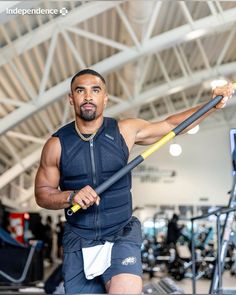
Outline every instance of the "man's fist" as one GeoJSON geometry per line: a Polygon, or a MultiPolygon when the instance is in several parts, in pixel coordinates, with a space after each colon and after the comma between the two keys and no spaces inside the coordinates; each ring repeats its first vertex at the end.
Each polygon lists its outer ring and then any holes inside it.
{"type": "Polygon", "coordinates": [[[225,107],[226,104],[229,98],[231,98],[234,92],[234,87],[233,83],[227,83],[226,85],[215,87],[212,92],[212,96],[213,98],[219,95],[223,96],[222,100],[215,106],[216,109],[220,109],[224,107],[225,107]]]}
{"type": "Polygon", "coordinates": [[[100,199],[100,198],[94,190],[88,185],[87,185],[79,191],[78,192],[73,199],[73,203],[75,204],[79,204],[80,205],[82,209],[86,209],[91,206],[95,203],[97,204],[95,205],[99,205],[100,199]]]}

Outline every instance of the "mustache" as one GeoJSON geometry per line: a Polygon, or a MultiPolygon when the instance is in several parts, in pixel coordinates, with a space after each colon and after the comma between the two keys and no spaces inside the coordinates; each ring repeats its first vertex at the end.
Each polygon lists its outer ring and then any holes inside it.
{"type": "Polygon", "coordinates": [[[80,107],[83,107],[85,105],[91,105],[95,107],[97,106],[93,103],[89,102],[85,102],[81,104],[80,107]]]}

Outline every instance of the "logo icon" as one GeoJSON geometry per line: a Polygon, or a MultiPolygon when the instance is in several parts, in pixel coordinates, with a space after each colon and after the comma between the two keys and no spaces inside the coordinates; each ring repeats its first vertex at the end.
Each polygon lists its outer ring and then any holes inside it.
{"type": "Polygon", "coordinates": [[[121,264],[126,266],[129,265],[134,265],[135,264],[137,260],[136,257],[132,256],[130,257],[128,257],[123,260],[122,260],[121,264]]]}
{"type": "Polygon", "coordinates": [[[64,7],[60,9],[60,14],[63,16],[67,15],[69,11],[64,7]]]}

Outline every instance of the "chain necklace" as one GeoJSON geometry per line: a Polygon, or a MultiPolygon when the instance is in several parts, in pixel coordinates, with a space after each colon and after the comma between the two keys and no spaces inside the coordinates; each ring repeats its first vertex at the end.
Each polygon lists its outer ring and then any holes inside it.
{"type": "Polygon", "coordinates": [[[97,131],[96,129],[94,133],[93,133],[88,137],[86,137],[82,134],[77,126],[76,121],[75,122],[75,128],[77,132],[77,133],[82,140],[85,141],[89,141],[93,139],[97,132],[97,131]]]}

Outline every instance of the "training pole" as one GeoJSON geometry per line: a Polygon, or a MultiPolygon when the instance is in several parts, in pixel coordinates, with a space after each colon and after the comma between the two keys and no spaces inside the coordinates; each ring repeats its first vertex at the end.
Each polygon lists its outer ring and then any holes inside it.
{"type": "MultiPolygon", "coordinates": [[[[165,144],[180,133],[189,126],[214,107],[220,102],[223,97],[219,95],[214,98],[207,103],[202,106],[199,110],[194,113],[189,117],[155,143],[149,147],[146,151],[134,158],[134,159],[108,179],[96,188],[95,189],[97,195],[99,195],[125,175],[141,163],[148,157],[165,144]]],[[[67,212],[68,215],[71,215],[80,209],[81,207],[78,203],[70,208],[67,212]]],[[[234,89],[236,89],[236,83],[233,83],[234,89]]]]}

